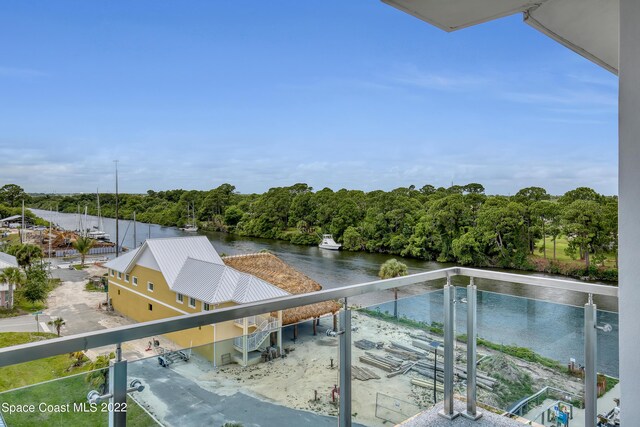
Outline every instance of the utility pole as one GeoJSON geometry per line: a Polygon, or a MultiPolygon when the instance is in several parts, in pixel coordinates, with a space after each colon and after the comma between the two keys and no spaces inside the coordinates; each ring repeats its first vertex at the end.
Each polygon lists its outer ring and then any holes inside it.
{"type": "Polygon", "coordinates": [[[24,231],[25,225],[25,216],[24,199],[22,199],[22,219],[20,231],[19,236],[20,234],[20,243],[22,244],[24,243],[23,238],[24,231]]]}
{"type": "Polygon", "coordinates": [[[135,249],[137,246],[137,242],[136,223],[136,213],[134,210],[133,215],[133,227],[134,225],[133,232],[133,248],[135,249]]]}
{"type": "Polygon", "coordinates": [[[116,179],[115,188],[115,204],[116,236],[116,259],[119,255],[119,213],[118,190],[118,160],[114,160],[115,166],[115,181],[116,179]]]}

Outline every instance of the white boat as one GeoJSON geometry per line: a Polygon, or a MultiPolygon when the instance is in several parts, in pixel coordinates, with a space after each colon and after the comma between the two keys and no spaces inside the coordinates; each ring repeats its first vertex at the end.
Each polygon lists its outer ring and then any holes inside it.
{"type": "MultiPolygon", "coordinates": [[[[97,200],[97,208],[98,224],[95,226],[93,226],[93,230],[90,230],[86,233],[87,237],[98,240],[110,241],[110,235],[104,231],[103,232],[104,227],[103,220],[101,214],[100,202],[99,197],[99,191],[96,192],[97,200]]],[[[85,207],[85,225],[86,223],[86,209],[85,207]]]]}
{"type": "Polygon", "coordinates": [[[187,223],[186,222],[185,227],[179,229],[186,232],[197,232],[198,230],[195,217],[195,202],[193,205],[193,210],[192,212],[193,216],[192,218],[189,216],[190,212],[190,207],[188,204],[187,209],[187,215],[188,219],[192,219],[192,222],[193,223],[187,223]]]}
{"type": "Polygon", "coordinates": [[[99,230],[92,230],[87,233],[87,237],[92,238],[90,239],[103,240],[107,241],[110,239],[110,235],[107,233],[103,231],[98,229],[99,230]]]}
{"type": "Polygon", "coordinates": [[[334,237],[330,234],[323,234],[322,239],[321,243],[317,246],[322,249],[333,250],[338,250],[341,248],[342,244],[336,243],[333,238],[334,237]]]}

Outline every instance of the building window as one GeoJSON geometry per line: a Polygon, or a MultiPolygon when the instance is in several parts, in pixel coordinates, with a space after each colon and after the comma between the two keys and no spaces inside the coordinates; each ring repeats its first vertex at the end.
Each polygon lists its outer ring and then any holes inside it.
{"type": "Polygon", "coordinates": [[[176,296],[176,301],[181,304],[183,303],[184,298],[183,294],[177,293],[176,296]]]}
{"type": "Polygon", "coordinates": [[[153,306],[150,302],[148,305],[148,309],[149,311],[153,311],[153,306]]]}
{"type": "Polygon", "coordinates": [[[123,279],[122,278],[122,274],[123,273],[119,272],[117,274],[119,280],[123,279]]]}
{"type": "Polygon", "coordinates": [[[115,275],[114,269],[113,271],[111,268],[110,273],[111,277],[114,277],[115,275]]]}
{"type": "Polygon", "coordinates": [[[149,292],[153,292],[154,290],[154,284],[152,282],[148,282],[148,290],[149,292]]]}
{"type": "Polygon", "coordinates": [[[120,291],[118,288],[117,294],[120,295],[120,291]]]}
{"type": "Polygon", "coordinates": [[[189,300],[189,307],[194,308],[195,308],[196,302],[195,298],[190,297],[189,300]]]}
{"type": "Polygon", "coordinates": [[[129,274],[125,274],[125,282],[127,282],[127,284],[130,280],[130,276],[129,274]]]}
{"type": "Polygon", "coordinates": [[[137,286],[138,282],[138,278],[135,276],[132,277],[133,281],[132,282],[134,286],[137,286]]]}
{"type": "Polygon", "coordinates": [[[203,303],[203,311],[210,311],[210,304],[208,303],[203,303]]]}

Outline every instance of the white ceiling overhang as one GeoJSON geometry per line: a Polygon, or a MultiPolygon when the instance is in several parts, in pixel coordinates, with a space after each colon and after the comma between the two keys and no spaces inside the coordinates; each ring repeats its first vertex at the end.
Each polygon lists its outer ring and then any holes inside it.
{"type": "Polygon", "coordinates": [[[468,27],[518,13],[523,13],[525,22],[579,54],[612,72],[617,73],[619,56],[619,0],[439,0],[381,0],[384,2],[449,32],[468,27]]]}

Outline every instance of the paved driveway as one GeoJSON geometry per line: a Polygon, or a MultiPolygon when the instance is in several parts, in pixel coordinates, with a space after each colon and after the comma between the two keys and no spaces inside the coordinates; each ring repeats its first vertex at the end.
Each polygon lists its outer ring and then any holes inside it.
{"type": "Polygon", "coordinates": [[[44,314],[38,315],[38,323],[36,323],[36,319],[34,315],[26,315],[0,319],[0,332],[52,332],[52,328],[46,325],[50,318],[50,317],[44,314]]]}
{"type": "Polygon", "coordinates": [[[165,425],[178,427],[199,426],[221,426],[228,422],[237,422],[246,427],[294,426],[299,427],[306,426],[310,427],[337,426],[337,419],[328,416],[318,415],[305,411],[297,410],[259,400],[253,397],[240,393],[227,396],[221,396],[204,389],[193,381],[168,368],[163,368],[158,365],[156,359],[133,362],[128,365],[129,379],[137,378],[141,380],[146,387],[142,393],[136,393],[136,399],[142,403],[165,425]]]}

